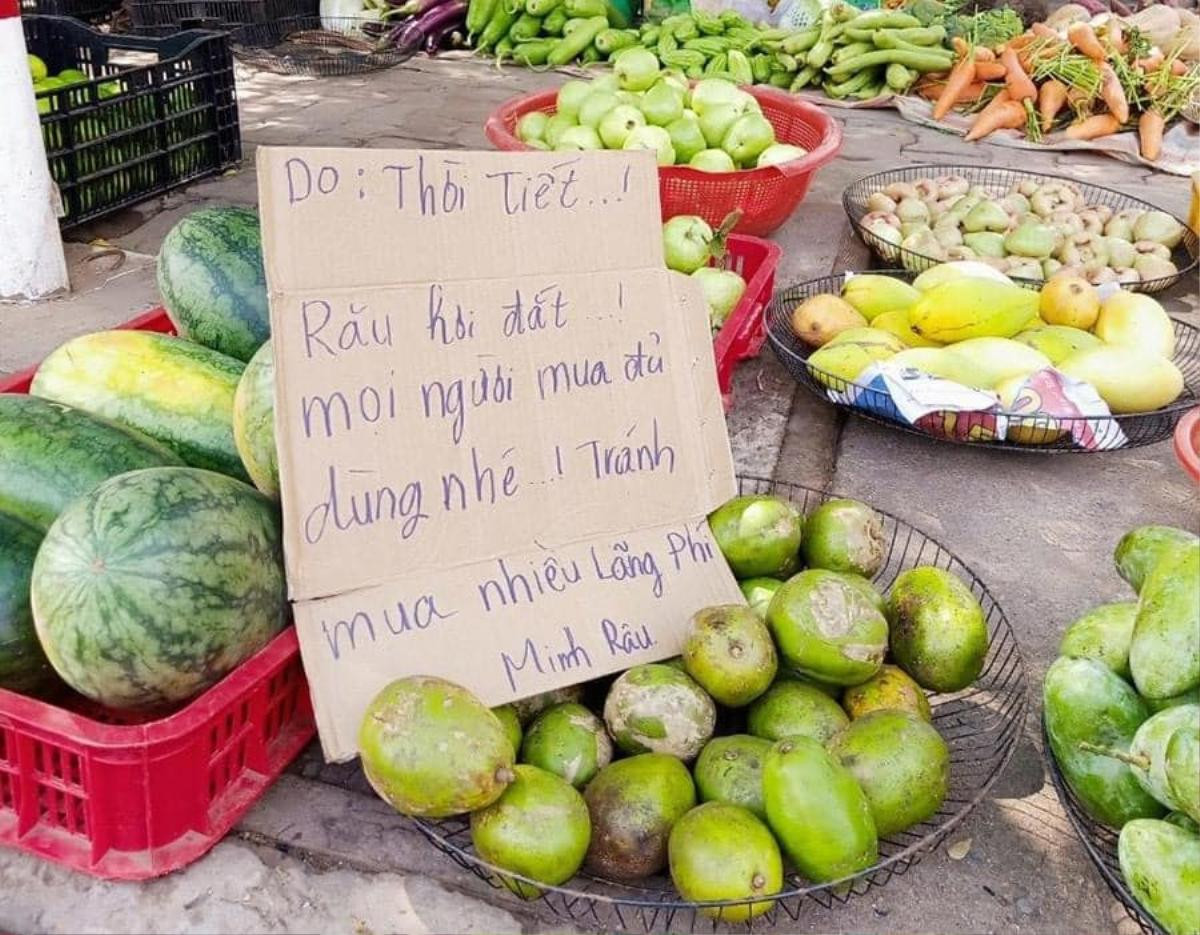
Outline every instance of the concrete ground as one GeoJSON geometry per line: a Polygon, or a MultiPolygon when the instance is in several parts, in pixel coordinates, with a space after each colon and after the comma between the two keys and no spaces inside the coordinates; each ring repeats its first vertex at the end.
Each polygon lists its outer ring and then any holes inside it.
{"type": "MultiPolygon", "coordinates": [[[[844,416],[798,387],[767,351],[739,370],[728,426],[740,471],[861,497],[904,518],[944,542],[986,581],[1021,640],[1032,710],[1016,755],[990,795],[938,850],[888,886],[829,909],[810,903],[796,922],[783,917],[779,931],[1125,933],[1133,930],[1080,847],[1044,776],[1037,727],[1039,684],[1065,625],[1096,602],[1126,597],[1109,559],[1116,540],[1129,527],[1149,521],[1198,526],[1197,493],[1172,458],[1169,443],[1101,456],[1047,456],[986,451],[939,444],[844,416]]],[[[97,882],[11,851],[0,851],[0,929],[15,932],[560,932],[571,927],[489,889],[430,847],[413,827],[372,796],[352,770],[324,767],[314,745],[209,856],[165,879],[139,885],[97,882]]],[[[121,270],[107,270],[111,257],[88,261],[84,244],[71,247],[77,295],[36,307],[0,306],[0,375],[38,359],[68,336],[125,320],[156,302],[150,258],[175,220],[202,203],[255,201],[254,149],[265,144],[485,149],[482,122],[492,107],[511,95],[557,83],[560,77],[466,63],[421,61],[363,78],[311,80],[238,70],[246,158],[241,169],[75,232],[75,240],[102,238],[131,252],[121,270]]],[[[1105,159],[979,146],[905,123],[888,112],[836,112],[846,128],[843,154],[819,174],[805,203],[775,238],[784,249],[780,285],[865,263],[866,257],[848,235],[839,194],[853,178],[887,167],[919,162],[987,164],[1056,172],[1139,195],[1178,215],[1187,214],[1187,182],[1105,159]]],[[[1169,310],[1198,321],[1195,282],[1170,296],[1169,310]]]]}

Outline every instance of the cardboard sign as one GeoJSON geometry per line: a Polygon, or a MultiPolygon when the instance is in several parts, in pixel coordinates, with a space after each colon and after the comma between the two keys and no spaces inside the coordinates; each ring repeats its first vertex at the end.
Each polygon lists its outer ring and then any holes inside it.
{"type": "Polygon", "coordinates": [[[276,423],[289,591],[326,757],[352,758],[362,710],[384,683],[407,674],[436,674],[468,687],[491,705],[677,654],[686,619],[699,607],[743,600],[709,533],[703,516],[735,491],[703,297],[693,281],[664,270],[655,165],[648,153],[487,153],[260,148],[259,191],[276,369],[276,423]]]}

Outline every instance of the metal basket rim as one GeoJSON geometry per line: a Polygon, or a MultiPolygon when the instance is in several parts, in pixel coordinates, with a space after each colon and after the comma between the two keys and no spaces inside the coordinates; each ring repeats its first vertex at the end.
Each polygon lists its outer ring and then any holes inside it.
{"type": "Polygon", "coordinates": [[[1097,853],[1099,845],[1093,841],[1091,833],[1086,829],[1075,798],[1067,788],[1066,782],[1050,746],[1048,733],[1043,712],[1041,720],[1041,729],[1043,744],[1043,754],[1055,793],[1088,857],[1113,894],[1147,935],[1168,935],[1152,915],[1139,904],[1123,880],[1118,878],[1097,853]]]}
{"type": "MultiPolygon", "coordinates": [[[[799,355],[778,336],[772,320],[780,309],[783,295],[792,291],[818,287],[820,283],[844,278],[844,272],[817,277],[776,289],[771,301],[761,312],[765,334],[776,354],[829,377],[841,385],[870,389],[864,385],[844,378],[808,363],[808,357],[799,355]]],[[[1064,423],[1084,422],[1098,424],[1115,423],[1119,428],[1123,421],[1155,417],[1173,418],[1176,422],[1186,410],[1196,407],[1200,386],[1185,382],[1184,386],[1196,395],[1186,398],[1182,396],[1163,407],[1150,411],[1099,416],[1049,417],[1064,423]]],[[[1127,445],[1112,449],[1052,448],[1045,445],[1024,445],[1001,440],[988,442],[967,442],[977,447],[1019,451],[1035,454],[1064,453],[1103,453],[1130,449],[1139,445],[1127,445]]],[[[857,407],[830,399],[802,380],[792,377],[795,381],[828,403],[874,421],[938,441],[953,441],[917,429],[912,426],[875,414],[865,413],[857,407]]],[[[903,269],[869,270],[857,275],[881,275],[905,279],[913,279],[917,274],[903,269]]],[[[1169,316],[1174,327],[1192,335],[1200,347],[1200,328],[1174,316],[1169,316]]],[[[1019,423],[1037,423],[1037,416],[1000,409],[996,413],[1019,423]]]]}
{"type": "MultiPolygon", "coordinates": [[[[857,873],[832,881],[785,889],[773,894],[733,900],[690,901],[682,899],[668,900],[587,892],[562,885],[549,885],[496,866],[446,839],[424,818],[413,818],[414,823],[431,844],[451,855],[464,866],[469,866],[575,900],[666,912],[728,908],[768,902],[778,904],[784,900],[820,892],[829,892],[854,881],[867,878],[902,861],[915,861],[935,847],[972,813],[1003,774],[1015,753],[1017,743],[1015,734],[996,747],[1003,747],[999,762],[992,773],[952,815],[912,844],[857,873]]],[[[1006,629],[1012,640],[1013,671],[1017,677],[1011,693],[1017,702],[1005,718],[1008,723],[1019,727],[1024,721],[1028,705],[1028,687],[1025,681],[1025,664],[1019,641],[1003,609],[982,578],[943,543],[890,511],[871,506],[876,512],[891,519],[900,528],[915,532],[958,564],[973,578],[998,615],[997,626],[1006,629]]],[[[738,482],[762,485],[791,501],[794,491],[820,497],[822,502],[840,497],[839,493],[750,474],[737,474],[738,482]]],[[[749,926],[753,918],[739,924],[713,918],[713,924],[749,926]]],[[[589,878],[609,886],[614,882],[598,878],[589,878]]]]}
{"type": "MultiPolygon", "coordinates": [[[[985,167],[959,164],[949,165],[918,164],[897,167],[865,175],[847,185],[842,194],[842,205],[849,221],[859,237],[869,244],[861,219],[865,214],[864,205],[851,195],[854,190],[869,183],[873,180],[899,172],[906,173],[929,171],[938,175],[959,174],[968,178],[986,171],[1003,172],[1020,177],[1068,182],[1077,187],[1082,186],[1135,202],[1147,210],[1162,211],[1162,209],[1140,198],[1100,184],[1080,181],[1064,175],[1003,167],[985,167]]],[[[1130,291],[1143,291],[1151,294],[1163,291],[1182,281],[1185,276],[1200,267],[1200,239],[1181,218],[1169,212],[1162,212],[1170,214],[1185,230],[1181,243],[1190,258],[1188,265],[1180,268],[1172,275],[1134,284],[1130,291]]],[[[893,249],[931,264],[941,262],[934,258],[896,245],[893,249]]],[[[1010,277],[1015,282],[1023,284],[1041,284],[1041,280],[1018,277],[1010,277]]]]}

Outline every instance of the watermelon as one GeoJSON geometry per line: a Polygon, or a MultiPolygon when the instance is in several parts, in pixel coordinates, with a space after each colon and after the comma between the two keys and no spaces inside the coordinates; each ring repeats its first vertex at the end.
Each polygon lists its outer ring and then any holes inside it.
{"type": "Polygon", "coordinates": [[[146,435],[55,402],[23,394],[0,394],[0,509],[44,530],[68,503],[113,475],[141,468],[182,464],[181,459],[165,446],[146,435]]]}
{"type": "Polygon", "coordinates": [[[162,442],[188,465],[210,469],[248,481],[234,442],[232,420],[234,395],[244,367],[241,362],[186,340],[153,332],[118,330],[82,335],[59,347],[42,362],[32,383],[31,392],[138,430],[162,442]]]}
{"type": "Polygon", "coordinates": [[[266,644],[286,623],[286,600],[279,519],[275,504],[248,485],[227,476],[188,467],[161,467],[131,472],[112,478],[67,507],[49,528],[32,569],[31,602],[37,633],[53,667],[74,690],[111,708],[152,709],[186,700],[211,685],[266,644]]]}
{"type": "Polygon", "coordinates": [[[43,531],[14,516],[0,511],[0,688],[25,693],[32,693],[53,680],[53,672],[37,639],[30,603],[30,577],[43,531]]]}
{"type": "Polygon", "coordinates": [[[271,342],[267,341],[255,354],[247,365],[237,388],[234,405],[233,420],[234,439],[244,467],[257,488],[265,494],[275,499],[279,497],[278,465],[274,431],[274,362],[271,342]]]}
{"type": "Polygon", "coordinates": [[[236,206],[210,206],[193,211],[172,227],[161,245],[157,266],[157,282],[166,309],[180,336],[246,362],[269,336],[269,313],[258,216],[252,208],[236,206]]]}

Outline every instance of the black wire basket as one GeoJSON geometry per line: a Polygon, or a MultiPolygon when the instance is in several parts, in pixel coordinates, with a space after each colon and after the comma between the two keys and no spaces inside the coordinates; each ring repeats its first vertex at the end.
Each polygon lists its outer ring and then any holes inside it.
{"type": "Polygon", "coordinates": [[[1145,935],[1167,935],[1149,913],[1141,907],[1125,883],[1118,859],[1118,832],[1092,818],[1086,811],[1065,780],[1052,752],[1043,722],[1043,746],[1052,783],[1068,817],[1086,852],[1114,896],[1145,935]]]}
{"type": "MultiPolygon", "coordinates": [[[[912,425],[901,417],[886,392],[869,385],[858,384],[807,363],[813,350],[794,335],[790,320],[794,307],[805,300],[821,293],[840,294],[845,280],[845,273],[808,281],[776,292],[770,305],[764,311],[767,338],[774,352],[794,379],[819,397],[868,420],[917,435],[949,442],[1036,453],[1104,452],[1148,445],[1169,438],[1182,415],[1200,401],[1200,330],[1175,318],[1176,348],[1173,361],[1184,377],[1184,388],[1179,398],[1165,407],[1150,412],[1094,417],[1057,417],[994,412],[984,417],[974,413],[935,413],[912,425]],[[995,415],[1002,415],[1010,422],[1010,438],[997,438],[991,428],[995,415]],[[1093,447],[1082,447],[1073,440],[1085,428],[1094,442],[1093,447]],[[846,395],[853,394],[855,402],[847,402],[846,395]]],[[[916,274],[905,271],[880,271],[884,274],[910,282],[916,274]]]]}
{"type": "Polygon", "coordinates": [[[233,31],[230,38],[233,54],[241,62],[273,73],[323,77],[344,76],[374,71],[403,63],[415,55],[417,48],[397,46],[386,38],[395,25],[368,18],[305,15],[285,17],[267,22],[246,24],[233,31]]]}
{"type": "MultiPolygon", "coordinates": [[[[1027,702],[1023,660],[1012,627],[985,585],[965,564],[935,540],[890,514],[882,513],[888,550],[885,564],[873,581],[884,592],[902,571],[920,565],[933,565],[956,573],[981,601],[991,642],[983,671],[974,685],[958,693],[929,695],[934,724],[950,748],[950,790],[941,808],[931,819],[879,842],[880,860],[872,867],[847,879],[828,884],[813,884],[790,871],[783,891],[770,898],[772,906],[765,914],[746,922],[723,922],[723,914],[749,902],[763,903],[761,896],[741,901],[697,903],[682,900],[665,874],[635,883],[620,883],[582,874],[562,886],[535,885],[541,892],[529,908],[586,928],[643,932],[714,931],[729,928],[749,930],[797,921],[810,901],[827,909],[868,892],[903,874],[945,839],[986,795],[1010,759],[1020,738],[1027,702]]],[[[508,892],[502,877],[521,880],[518,875],[506,874],[477,856],[471,844],[469,820],[464,816],[440,820],[417,819],[417,825],[436,848],[498,891],[508,892]]],[[[773,494],[790,499],[806,513],[834,495],[799,486],[750,477],[739,478],[740,494],[773,494]]]]}
{"type": "MultiPolygon", "coordinates": [[[[978,166],[917,165],[884,171],[861,178],[846,188],[842,198],[844,210],[856,232],[880,260],[891,266],[919,272],[944,261],[906,249],[886,241],[864,227],[863,220],[870,211],[866,204],[870,195],[891,184],[941,176],[960,176],[973,185],[982,186],[999,197],[1005,194],[1016,184],[1025,181],[1070,183],[1082,193],[1088,205],[1104,205],[1115,211],[1130,209],[1159,210],[1154,205],[1115,190],[1056,175],[978,166]]],[[[1200,256],[1200,238],[1182,220],[1175,218],[1183,226],[1183,236],[1170,257],[1178,269],[1174,275],[1123,285],[1127,290],[1150,293],[1160,292],[1189,277],[1194,279],[1200,256]]],[[[1011,277],[1016,283],[1040,289],[1041,280],[1011,277]]]]}

